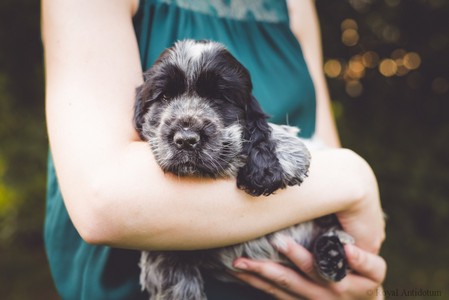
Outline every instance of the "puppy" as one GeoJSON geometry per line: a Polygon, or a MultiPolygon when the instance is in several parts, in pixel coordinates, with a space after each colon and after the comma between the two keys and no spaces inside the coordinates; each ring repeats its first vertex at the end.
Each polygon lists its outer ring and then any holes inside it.
{"type": "MultiPolygon", "coordinates": [[[[310,155],[302,140],[296,137],[297,128],[267,123],[267,117],[252,94],[252,84],[248,70],[232,56],[224,46],[216,42],[183,40],[163,52],[152,67],[144,74],[145,82],[137,90],[134,124],[142,139],[148,142],[160,167],[165,171],[181,176],[191,176],[217,178],[224,177],[235,177],[239,188],[254,196],[268,195],[287,186],[300,185],[307,176],[310,160],[310,155]]],[[[277,252],[274,246],[278,235],[290,236],[314,254],[317,270],[326,280],[339,281],[346,275],[348,267],[342,243],[349,238],[341,231],[335,216],[327,216],[314,221],[302,223],[248,242],[218,249],[197,251],[143,251],[140,264],[141,270],[140,283],[153,300],[191,300],[206,299],[203,289],[202,269],[225,281],[237,281],[225,271],[232,268],[232,262],[238,257],[244,256],[254,259],[269,259],[296,268],[287,259],[277,252]]]]}

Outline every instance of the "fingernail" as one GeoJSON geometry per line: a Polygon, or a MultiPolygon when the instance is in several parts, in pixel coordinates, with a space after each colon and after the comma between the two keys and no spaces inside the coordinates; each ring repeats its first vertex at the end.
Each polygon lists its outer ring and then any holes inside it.
{"type": "Polygon", "coordinates": [[[344,245],[346,255],[349,257],[353,258],[356,254],[355,253],[356,251],[353,245],[351,244],[348,244],[344,245]]]}
{"type": "Polygon", "coordinates": [[[242,261],[235,261],[233,265],[235,268],[244,270],[248,268],[248,267],[247,263],[246,263],[242,261]]]}
{"type": "Polygon", "coordinates": [[[288,249],[288,244],[285,237],[279,234],[275,236],[272,241],[273,245],[278,251],[282,252],[286,252],[288,249]]]}

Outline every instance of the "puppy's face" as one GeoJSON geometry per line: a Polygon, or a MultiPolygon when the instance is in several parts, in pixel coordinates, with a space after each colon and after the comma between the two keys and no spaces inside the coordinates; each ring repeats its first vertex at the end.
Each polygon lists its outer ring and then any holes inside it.
{"type": "Polygon", "coordinates": [[[163,52],[152,68],[146,74],[145,83],[139,88],[135,120],[136,126],[144,139],[150,143],[156,159],[163,170],[182,176],[235,176],[239,168],[243,165],[245,157],[242,153],[242,144],[245,124],[245,110],[251,95],[251,81],[247,70],[220,44],[187,40],[177,43],[171,48],[163,52]]]}

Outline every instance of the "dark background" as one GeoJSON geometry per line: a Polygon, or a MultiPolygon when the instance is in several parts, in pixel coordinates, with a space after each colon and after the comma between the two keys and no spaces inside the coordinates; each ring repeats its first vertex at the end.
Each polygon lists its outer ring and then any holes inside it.
{"type": "MultiPolygon", "coordinates": [[[[441,293],[443,297],[417,296],[412,299],[449,299],[449,240],[447,231],[449,222],[449,2],[444,0],[316,0],[322,28],[325,68],[342,143],[362,155],[372,166],[378,178],[384,208],[389,217],[387,224],[387,239],[381,252],[388,263],[388,276],[385,283],[386,292],[419,291],[441,293]]],[[[39,2],[35,0],[1,0],[0,7],[0,293],[2,299],[57,299],[43,250],[42,229],[44,215],[47,142],[44,113],[44,90],[42,52],[39,29],[39,2]]]]}

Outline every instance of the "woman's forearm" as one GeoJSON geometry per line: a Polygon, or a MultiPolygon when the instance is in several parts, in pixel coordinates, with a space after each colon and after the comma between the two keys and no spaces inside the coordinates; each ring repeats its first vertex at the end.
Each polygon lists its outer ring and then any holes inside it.
{"type": "MultiPolygon", "coordinates": [[[[368,199],[371,182],[366,181],[364,173],[370,172],[357,155],[347,150],[330,150],[314,154],[309,176],[301,187],[291,187],[280,191],[269,197],[252,197],[237,189],[234,179],[224,180],[182,178],[162,173],[152,157],[148,147],[143,143],[137,142],[131,144],[117,160],[101,170],[88,188],[84,188],[84,199],[71,199],[70,203],[84,201],[68,208],[82,237],[89,242],[129,248],[146,249],[194,249],[216,247],[246,241],[293,224],[338,211],[349,212],[368,199]],[[82,213],[89,209],[89,217],[82,213]]],[[[360,232],[361,237],[366,236],[368,231],[360,232]]]]}

